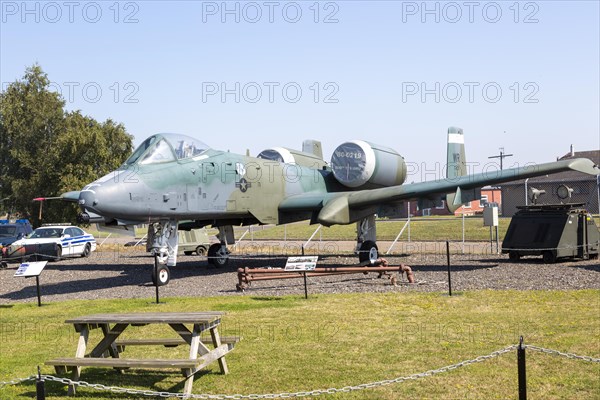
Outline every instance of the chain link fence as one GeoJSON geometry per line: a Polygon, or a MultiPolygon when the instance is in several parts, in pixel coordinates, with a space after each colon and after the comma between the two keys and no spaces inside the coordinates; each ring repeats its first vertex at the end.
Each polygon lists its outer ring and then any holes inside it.
{"type": "Polygon", "coordinates": [[[502,199],[500,207],[500,211],[503,217],[511,217],[518,211],[517,206],[540,204],[582,203],[584,208],[593,214],[600,214],[600,177],[591,177],[588,179],[575,179],[569,180],[565,179],[555,180],[551,176],[547,178],[534,178],[502,184],[500,188],[502,199]]]}

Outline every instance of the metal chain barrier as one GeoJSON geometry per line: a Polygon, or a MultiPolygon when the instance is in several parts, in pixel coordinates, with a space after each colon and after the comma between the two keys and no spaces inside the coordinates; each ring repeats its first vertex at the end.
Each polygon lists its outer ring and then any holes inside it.
{"type": "Polygon", "coordinates": [[[27,378],[15,379],[10,381],[4,382],[0,382],[0,387],[10,385],[17,385],[26,382],[30,381],[34,381],[36,378],[36,376],[31,376],[27,378]]]}
{"type": "Polygon", "coordinates": [[[571,353],[566,353],[555,350],[529,345],[525,345],[524,347],[530,350],[540,352],[546,354],[561,356],[567,358],[577,360],[587,361],[589,362],[600,363],[600,358],[595,358],[587,356],[582,356],[571,353]]]}
{"type": "MultiPolygon", "coordinates": [[[[232,395],[216,394],[194,394],[188,395],[181,393],[160,392],[125,388],[100,384],[93,384],[83,381],[76,381],[66,378],[61,378],[50,375],[40,375],[43,380],[81,387],[85,387],[100,391],[107,391],[116,393],[150,397],[190,399],[204,399],[217,400],[272,399],[293,398],[324,395],[328,394],[345,393],[386,386],[411,380],[415,380],[451,371],[463,367],[489,360],[510,352],[518,348],[518,345],[512,345],[503,349],[495,351],[487,355],[481,356],[437,369],[429,370],[425,372],[399,377],[389,380],[384,380],[353,386],[347,386],[340,388],[321,389],[291,393],[263,394],[252,394],[246,395],[236,394],[232,395]]],[[[600,363],[600,358],[577,355],[525,344],[524,348],[541,353],[555,355],[577,360],[600,363]]],[[[6,382],[0,382],[0,387],[7,385],[15,385],[30,381],[36,381],[36,375],[30,377],[6,382]]]]}
{"type": "MultiPolygon", "coordinates": [[[[99,384],[93,384],[83,381],[73,381],[67,378],[60,378],[49,375],[40,375],[44,380],[82,387],[86,387],[101,391],[141,396],[166,398],[197,399],[225,400],[232,399],[236,400],[251,399],[270,399],[293,398],[341,393],[346,393],[385,386],[406,381],[419,379],[451,371],[461,367],[483,362],[500,356],[516,349],[518,345],[512,345],[500,350],[495,351],[488,355],[478,357],[455,364],[417,374],[363,384],[338,388],[321,389],[291,393],[265,394],[257,394],[243,395],[239,394],[229,395],[218,394],[214,395],[208,394],[194,394],[188,395],[181,393],[158,392],[145,390],[130,389],[99,384]]],[[[20,381],[14,380],[14,385],[22,381],[35,380],[35,375],[20,381]]]]}

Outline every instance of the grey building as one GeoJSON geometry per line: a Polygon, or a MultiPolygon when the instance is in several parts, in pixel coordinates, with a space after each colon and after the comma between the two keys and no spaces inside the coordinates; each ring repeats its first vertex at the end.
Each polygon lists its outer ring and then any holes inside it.
{"type": "MultiPolygon", "coordinates": [[[[570,171],[561,173],[515,181],[502,184],[502,215],[508,217],[512,216],[517,210],[516,206],[521,206],[527,203],[532,205],[532,188],[540,190],[545,190],[545,194],[539,196],[537,204],[583,203],[590,212],[595,214],[600,213],[599,206],[599,199],[600,195],[599,181],[600,177],[596,177],[573,171],[570,171]],[[571,198],[563,199],[560,198],[557,191],[562,184],[572,189],[571,198]]],[[[562,160],[572,158],[587,158],[593,161],[596,165],[600,165],[600,150],[576,152],[572,151],[559,159],[562,160]]]]}

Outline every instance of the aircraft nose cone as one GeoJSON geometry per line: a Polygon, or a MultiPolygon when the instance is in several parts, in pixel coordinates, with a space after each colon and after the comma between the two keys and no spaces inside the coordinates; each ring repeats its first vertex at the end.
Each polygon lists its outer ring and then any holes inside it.
{"type": "Polygon", "coordinates": [[[80,193],[79,200],[79,205],[82,207],[93,207],[97,205],[98,203],[94,192],[90,191],[83,191],[80,193]]]}

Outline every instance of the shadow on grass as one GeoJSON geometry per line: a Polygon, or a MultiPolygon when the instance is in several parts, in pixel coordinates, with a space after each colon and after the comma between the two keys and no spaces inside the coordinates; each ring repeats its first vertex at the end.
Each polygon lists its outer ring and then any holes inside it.
{"type": "MultiPolygon", "coordinates": [[[[185,380],[181,373],[170,370],[148,370],[138,369],[128,370],[121,374],[116,371],[97,368],[85,368],[82,372],[80,380],[93,384],[99,384],[111,387],[149,391],[177,393],[183,393],[185,380]]],[[[150,398],[140,395],[113,392],[109,390],[97,390],[90,388],[78,387],[76,391],[76,397],[92,397],[96,399],[115,399],[150,398]]],[[[67,396],[67,386],[58,382],[45,381],[46,394],[50,396],[67,396]]],[[[220,375],[220,373],[209,370],[203,370],[195,374],[193,385],[200,389],[202,376],[213,375],[220,375]]],[[[29,398],[36,398],[35,383],[29,391],[22,394],[29,398]]],[[[70,373],[64,376],[70,378],[70,373]]]]}

